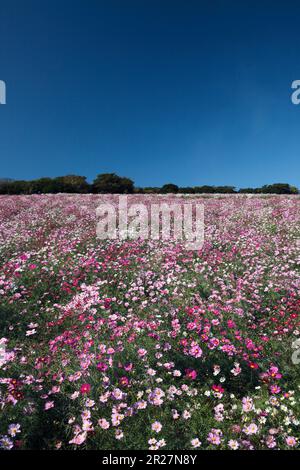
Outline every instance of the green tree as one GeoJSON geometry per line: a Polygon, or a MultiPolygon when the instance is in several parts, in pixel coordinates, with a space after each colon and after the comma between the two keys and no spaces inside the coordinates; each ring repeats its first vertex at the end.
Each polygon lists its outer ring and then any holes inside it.
{"type": "Polygon", "coordinates": [[[268,194],[295,194],[295,188],[291,187],[289,184],[285,183],[274,183],[276,184],[269,185],[265,185],[262,187],[260,192],[268,194]]]}
{"type": "Polygon", "coordinates": [[[59,192],[78,193],[86,193],[90,190],[90,186],[87,182],[85,176],[71,175],[65,175],[67,176],[62,176],[55,178],[55,181],[59,190],[59,192]]]}
{"type": "Polygon", "coordinates": [[[106,174],[99,174],[96,178],[93,183],[93,188],[94,192],[99,193],[115,193],[113,194],[119,193],[123,194],[124,193],[133,193],[134,189],[134,182],[130,179],[126,177],[121,177],[113,173],[108,173],[106,174]]]}
{"type": "Polygon", "coordinates": [[[254,188],[240,188],[238,192],[242,194],[251,194],[256,192],[256,189],[254,188]]]}
{"type": "Polygon", "coordinates": [[[28,188],[28,192],[29,194],[50,193],[55,193],[59,192],[59,187],[57,183],[54,179],[47,177],[37,179],[33,180],[27,182],[28,188]]]}
{"type": "Polygon", "coordinates": [[[214,193],[215,191],[215,187],[213,186],[203,185],[205,186],[198,186],[194,187],[194,192],[199,194],[204,193],[214,193]]]}
{"type": "Polygon", "coordinates": [[[177,193],[179,189],[178,186],[172,183],[168,183],[168,184],[163,185],[161,189],[161,193],[165,193],[163,194],[170,193],[177,193]]]}
{"type": "Polygon", "coordinates": [[[191,194],[195,193],[195,191],[193,187],[179,187],[178,192],[182,194],[191,194]]]}
{"type": "Polygon", "coordinates": [[[145,194],[156,194],[160,193],[160,188],[156,187],[146,187],[142,189],[145,194]]]}
{"type": "Polygon", "coordinates": [[[215,187],[215,193],[228,194],[232,194],[236,193],[236,190],[234,186],[219,186],[215,187]]]}

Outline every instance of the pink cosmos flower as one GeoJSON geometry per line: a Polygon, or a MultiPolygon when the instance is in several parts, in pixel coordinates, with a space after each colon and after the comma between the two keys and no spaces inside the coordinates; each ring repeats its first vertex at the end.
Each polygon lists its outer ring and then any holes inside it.
{"type": "Polygon", "coordinates": [[[228,445],[231,448],[229,449],[236,450],[239,448],[239,444],[237,440],[231,440],[233,439],[229,440],[228,445]]]}
{"type": "Polygon", "coordinates": [[[106,371],[108,369],[108,365],[103,362],[99,362],[98,364],[97,362],[97,369],[102,372],[106,371]]]}
{"type": "Polygon", "coordinates": [[[122,439],[124,436],[124,434],[122,430],[118,429],[117,429],[115,434],[115,438],[118,440],[122,439]]]}
{"type": "Polygon", "coordinates": [[[221,444],[221,440],[222,434],[221,430],[217,429],[212,429],[210,433],[209,433],[207,438],[208,442],[209,442],[214,445],[219,445],[221,444]]]}
{"type": "Polygon", "coordinates": [[[297,439],[293,436],[289,436],[285,438],[287,445],[290,447],[295,447],[297,444],[297,439]]]}
{"type": "Polygon", "coordinates": [[[248,435],[256,434],[258,431],[258,426],[254,423],[250,423],[250,424],[246,426],[243,428],[243,432],[248,435]]]}
{"type": "Polygon", "coordinates": [[[85,441],[87,436],[87,432],[85,430],[84,432],[76,435],[73,439],[68,442],[71,444],[80,445],[85,441]]]}
{"type": "Polygon", "coordinates": [[[151,429],[157,433],[159,433],[161,431],[162,427],[161,423],[159,421],[155,421],[151,426],[151,429]]]}
{"type": "Polygon", "coordinates": [[[125,376],[124,376],[119,379],[119,383],[120,385],[125,387],[129,385],[129,379],[125,376]]]}
{"type": "Polygon", "coordinates": [[[147,354],[147,350],[146,350],[142,348],[140,348],[139,350],[138,348],[138,352],[137,350],[139,356],[142,358],[143,357],[147,354]]]}
{"type": "Polygon", "coordinates": [[[212,390],[218,393],[219,393],[223,394],[224,392],[224,388],[220,385],[212,385],[212,390]]]}
{"type": "Polygon", "coordinates": [[[45,403],[44,409],[47,410],[48,410],[54,407],[54,403],[53,401],[49,401],[45,403]]]}
{"type": "Polygon", "coordinates": [[[192,356],[196,358],[200,358],[202,355],[202,350],[199,345],[193,342],[192,341],[191,349],[190,347],[189,354],[192,356]]]}
{"type": "Polygon", "coordinates": [[[185,372],[185,376],[190,379],[195,380],[197,378],[197,374],[196,370],[190,369],[186,369],[185,372]]]}
{"type": "Polygon", "coordinates": [[[281,389],[278,385],[271,385],[270,388],[271,393],[277,394],[280,393],[281,389]]]}
{"type": "Polygon", "coordinates": [[[83,384],[82,384],[80,388],[81,395],[82,394],[87,394],[89,393],[91,389],[91,385],[87,383],[83,384]]]}
{"type": "Polygon", "coordinates": [[[242,400],[242,405],[243,411],[248,412],[252,410],[253,408],[253,400],[249,397],[244,397],[242,400]]]}
{"type": "Polygon", "coordinates": [[[99,426],[103,429],[105,430],[109,428],[110,426],[109,422],[104,418],[100,419],[98,421],[99,426]]]}
{"type": "Polygon", "coordinates": [[[197,448],[201,446],[201,441],[197,438],[195,438],[191,440],[191,445],[195,448],[197,448]]]}

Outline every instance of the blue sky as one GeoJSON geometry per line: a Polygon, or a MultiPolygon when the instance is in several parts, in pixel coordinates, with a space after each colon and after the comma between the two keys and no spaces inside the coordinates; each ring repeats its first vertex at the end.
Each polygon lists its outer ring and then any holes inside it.
{"type": "Polygon", "coordinates": [[[260,0],[239,2],[230,0],[42,0],[0,0],[0,79],[7,83],[7,105],[0,105],[0,139],[1,177],[25,179],[74,173],[84,175],[90,180],[98,173],[113,172],[133,178],[137,185],[160,185],[170,181],[179,185],[230,184],[238,187],[255,186],[275,182],[288,182],[300,187],[300,106],[291,104],[291,82],[300,78],[300,30],[299,25],[300,1],[279,2],[260,0]]]}

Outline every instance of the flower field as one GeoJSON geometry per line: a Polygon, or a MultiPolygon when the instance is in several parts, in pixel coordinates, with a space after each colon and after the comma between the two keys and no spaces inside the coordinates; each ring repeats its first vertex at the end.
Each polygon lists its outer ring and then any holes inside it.
{"type": "Polygon", "coordinates": [[[296,196],[259,197],[235,196],[197,198],[205,207],[205,242],[200,251],[187,251],[179,242],[143,240],[99,240],[96,236],[96,211],[99,195],[64,195],[0,196],[0,205],[0,444],[3,449],[298,449],[300,440],[300,365],[292,361],[293,345],[300,332],[300,262],[298,241],[300,237],[300,199],[296,196]]]}

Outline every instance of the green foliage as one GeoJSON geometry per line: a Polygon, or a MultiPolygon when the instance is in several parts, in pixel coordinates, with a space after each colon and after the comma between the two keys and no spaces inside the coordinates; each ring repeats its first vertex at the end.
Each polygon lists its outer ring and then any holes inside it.
{"type": "Polygon", "coordinates": [[[129,178],[125,177],[121,177],[114,173],[106,173],[97,175],[92,185],[88,183],[85,176],[71,175],[61,176],[54,178],[45,177],[29,181],[20,180],[0,179],[0,194],[14,194],[18,195],[27,194],[54,193],[93,193],[129,194],[133,193],[142,194],[165,194],[169,193],[192,194],[233,194],[237,193],[244,194],[299,194],[299,189],[286,183],[276,183],[256,188],[241,188],[238,190],[233,186],[211,186],[207,185],[190,187],[179,187],[175,184],[171,183],[164,184],[161,188],[157,187],[134,187],[134,182],[129,178]]]}
{"type": "Polygon", "coordinates": [[[269,185],[265,185],[259,188],[241,188],[238,193],[254,193],[261,194],[259,193],[266,194],[298,194],[299,190],[294,186],[292,186],[286,183],[277,183],[269,185]]]}
{"type": "Polygon", "coordinates": [[[163,185],[161,189],[161,193],[177,193],[179,188],[178,187],[177,185],[170,183],[163,185]]]}
{"type": "Polygon", "coordinates": [[[112,194],[121,193],[133,193],[134,188],[134,184],[132,180],[126,177],[121,177],[113,173],[109,173],[105,174],[99,174],[96,178],[93,183],[93,188],[95,193],[108,193],[112,194]]]}

